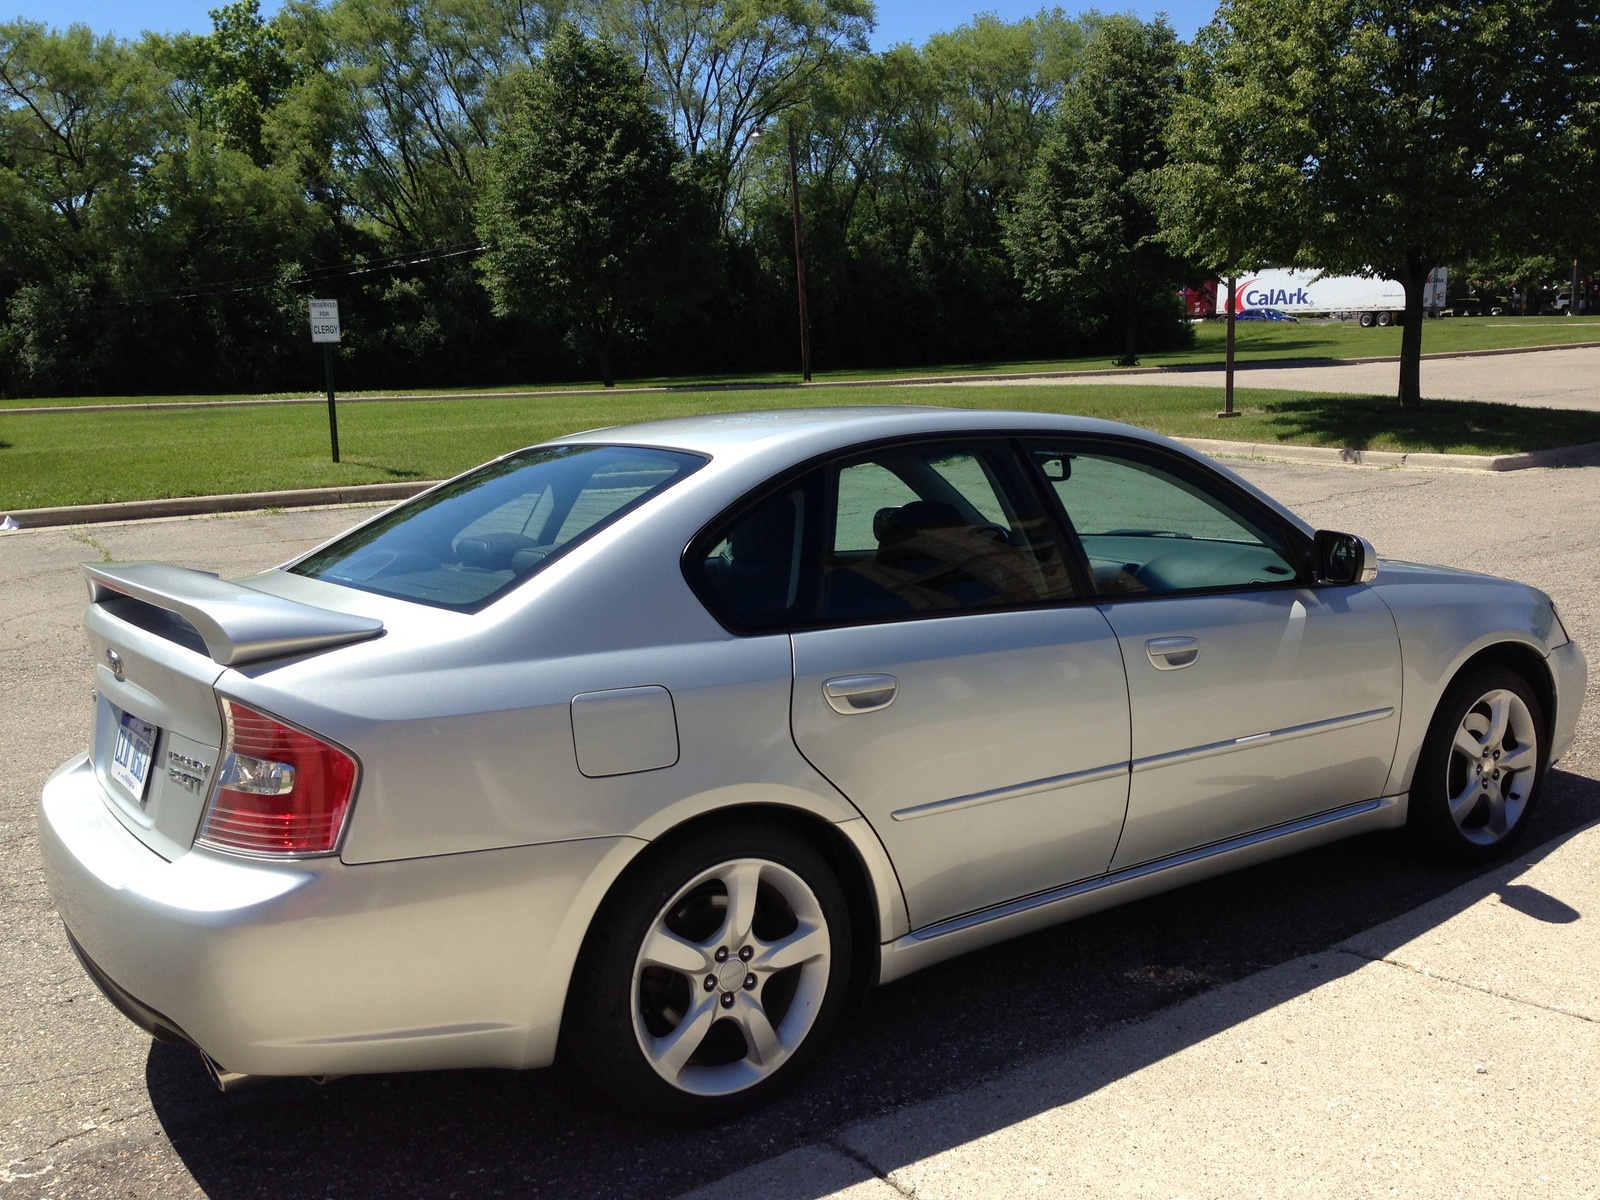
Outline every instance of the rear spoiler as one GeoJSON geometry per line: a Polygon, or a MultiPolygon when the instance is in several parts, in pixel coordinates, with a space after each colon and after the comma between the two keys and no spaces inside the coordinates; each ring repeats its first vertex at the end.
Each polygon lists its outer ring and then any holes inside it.
{"type": "Polygon", "coordinates": [[[82,569],[88,578],[92,604],[117,596],[130,597],[179,616],[192,625],[215,663],[231,666],[369,639],[385,632],[380,620],[305,604],[220,579],[217,575],[157,562],[83,564],[82,569]]]}

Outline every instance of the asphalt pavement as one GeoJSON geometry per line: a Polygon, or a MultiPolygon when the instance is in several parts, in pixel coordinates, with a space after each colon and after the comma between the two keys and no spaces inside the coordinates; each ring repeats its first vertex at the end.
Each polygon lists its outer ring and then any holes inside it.
{"type": "MultiPolygon", "coordinates": [[[[1529,406],[1600,411],[1600,346],[1424,359],[1420,367],[1421,394],[1430,399],[1497,402],[1529,406]]],[[[1235,378],[1236,388],[1372,395],[1395,394],[1398,383],[1398,362],[1377,362],[1287,365],[1253,362],[1239,365],[1235,378]]],[[[1140,385],[1224,388],[1226,374],[1221,368],[1178,369],[1141,375],[1134,381],[1140,385]]],[[[1109,381],[1104,375],[1003,381],[1018,386],[1073,384],[1103,384],[1109,381]]]]}
{"type": "MultiPolygon", "coordinates": [[[[281,561],[350,524],[359,513],[334,510],[167,520],[0,534],[0,711],[7,753],[0,779],[4,961],[0,966],[0,1196],[13,1197],[669,1196],[709,1185],[716,1195],[954,1195],[1596,1194],[1596,1149],[1596,833],[1578,832],[1600,817],[1600,703],[1593,683],[1575,748],[1551,775],[1518,864],[1485,873],[1418,862],[1393,836],[1367,836],[1184,889],[970,955],[874,992],[842,1029],[833,1051],[792,1096],[742,1121],[699,1133],[646,1128],[605,1108],[576,1071],[467,1071],[344,1079],[328,1086],[281,1080],[235,1095],[215,1095],[191,1050],[153,1044],[101,999],[68,951],[41,877],[33,810],[44,777],[88,740],[90,674],[78,618],[86,598],[78,560],[158,558],[236,576],[281,561]]],[[[1383,554],[1493,571],[1545,587],[1579,642],[1600,648],[1600,468],[1464,474],[1247,463],[1237,469],[1319,525],[1367,534],[1383,554]]]]}

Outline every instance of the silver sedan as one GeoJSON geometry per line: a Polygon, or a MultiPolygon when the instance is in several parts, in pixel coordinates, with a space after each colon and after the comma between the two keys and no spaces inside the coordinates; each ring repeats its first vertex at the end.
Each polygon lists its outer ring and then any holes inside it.
{"type": "Polygon", "coordinates": [[[225,1087],[243,1078],[550,1063],[563,1042],[612,1096],[665,1120],[716,1121],[770,1098],[814,1059],[850,995],[973,948],[1233,868],[1368,830],[1405,827],[1426,851],[1468,861],[1500,854],[1525,825],[1545,771],[1572,743],[1587,667],[1546,595],[1528,586],[1465,572],[1384,561],[1357,535],[1315,530],[1231,473],[1177,444],[1123,425],[1053,416],[878,407],[710,416],[585,433],[510,454],[431,490],[280,568],[234,582],[158,563],[86,564],[97,711],[95,745],[51,777],[39,808],[47,875],[74,949],[108,998],[155,1036],[193,1043],[225,1087]]]}

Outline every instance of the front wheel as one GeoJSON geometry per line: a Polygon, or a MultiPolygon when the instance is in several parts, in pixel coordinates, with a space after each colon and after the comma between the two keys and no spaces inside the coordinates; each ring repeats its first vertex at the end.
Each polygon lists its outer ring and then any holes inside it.
{"type": "Polygon", "coordinates": [[[1521,674],[1499,666],[1477,670],[1456,681],[1443,697],[1423,746],[1411,791],[1409,821],[1413,833],[1426,848],[1445,858],[1464,863],[1484,863],[1510,846],[1523,830],[1545,774],[1544,716],[1537,697],[1521,674]]]}
{"type": "Polygon", "coordinates": [[[836,1020],[847,990],[851,959],[850,918],[844,892],[824,857],[807,843],[780,831],[750,826],[722,831],[662,853],[629,881],[597,917],[568,997],[568,1039],[579,1060],[614,1099],[657,1120],[697,1125],[727,1119],[773,1098],[805,1070],[836,1020]]]}

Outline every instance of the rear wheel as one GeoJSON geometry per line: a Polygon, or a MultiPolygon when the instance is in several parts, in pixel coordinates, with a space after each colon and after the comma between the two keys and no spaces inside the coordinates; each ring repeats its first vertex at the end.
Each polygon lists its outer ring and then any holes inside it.
{"type": "Polygon", "coordinates": [[[743,826],[670,849],[645,866],[597,916],[568,999],[569,1043],[582,1064],[615,1100],[664,1122],[695,1124],[724,1120],[768,1101],[793,1082],[815,1057],[837,1018],[846,993],[851,960],[850,918],[844,893],[825,858],[806,843],[782,831],[743,826]]]}
{"type": "Polygon", "coordinates": [[[1545,771],[1545,724],[1538,698],[1522,676],[1503,666],[1478,669],[1457,680],[1443,697],[1425,741],[1411,791],[1409,825],[1420,842],[1432,852],[1458,862],[1483,863],[1506,849],[1520,836],[1539,791],[1545,771]]]}
{"type": "Polygon", "coordinates": [[[1377,314],[1377,324],[1381,327],[1389,327],[1395,323],[1394,314],[1387,312],[1381,312],[1377,314]]]}
{"type": "Polygon", "coordinates": [[[1374,313],[1370,312],[1362,312],[1359,317],[1360,327],[1369,328],[1373,327],[1376,322],[1376,317],[1374,313]]]}

